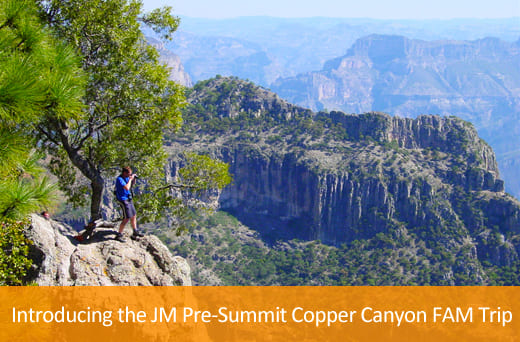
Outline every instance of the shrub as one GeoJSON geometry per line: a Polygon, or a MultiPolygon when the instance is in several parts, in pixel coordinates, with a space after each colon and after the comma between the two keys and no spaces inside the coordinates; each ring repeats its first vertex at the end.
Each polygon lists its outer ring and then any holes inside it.
{"type": "Polygon", "coordinates": [[[23,285],[23,280],[32,264],[32,260],[28,258],[29,248],[31,241],[27,239],[23,232],[24,228],[29,224],[27,220],[23,221],[17,221],[4,218],[0,223],[0,285],[23,285]]]}

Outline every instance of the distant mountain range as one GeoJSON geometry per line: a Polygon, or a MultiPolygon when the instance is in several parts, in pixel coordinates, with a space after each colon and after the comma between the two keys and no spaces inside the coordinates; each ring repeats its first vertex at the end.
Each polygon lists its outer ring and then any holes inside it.
{"type": "Polygon", "coordinates": [[[474,124],[482,136],[496,151],[500,168],[511,193],[520,196],[520,182],[517,176],[520,148],[520,40],[510,43],[494,38],[488,38],[472,41],[431,41],[413,40],[400,36],[371,35],[356,41],[344,56],[326,62],[322,70],[279,80],[272,85],[272,89],[290,102],[316,110],[327,109],[358,113],[376,110],[407,117],[415,117],[421,114],[455,115],[474,124]]]}
{"type": "Polygon", "coordinates": [[[517,175],[520,165],[520,55],[520,19],[494,20],[405,21],[349,20],[324,18],[304,19],[282,19],[260,17],[218,20],[183,18],[180,29],[173,42],[164,44],[164,50],[177,54],[192,82],[212,77],[216,74],[237,76],[270,88],[292,103],[316,110],[325,109],[360,113],[374,110],[407,117],[415,117],[421,114],[455,115],[474,123],[480,134],[496,151],[500,171],[506,181],[507,191],[520,198],[520,179],[517,175]]]}
{"type": "MultiPolygon", "coordinates": [[[[206,19],[183,17],[178,31],[174,36],[174,40],[165,44],[166,48],[179,56],[186,70],[193,82],[207,79],[219,74],[225,76],[233,75],[243,79],[248,79],[267,88],[278,78],[294,76],[300,73],[321,69],[326,61],[344,55],[348,48],[359,38],[373,34],[400,35],[413,39],[434,40],[473,40],[489,37],[496,37],[506,41],[516,41],[520,36],[520,18],[485,20],[481,19],[431,20],[418,21],[408,20],[341,19],[333,18],[306,18],[298,19],[263,17],[247,17],[231,19],[206,19]]],[[[147,36],[156,37],[153,31],[144,29],[147,36]]]]}
{"type": "Polygon", "coordinates": [[[403,116],[411,116],[419,112],[457,115],[473,121],[479,116],[478,123],[493,120],[489,117],[506,109],[510,112],[519,109],[520,101],[520,40],[510,44],[495,38],[487,38],[474,41],[432,41],[412,40],[402,36],[370,35],[356,41],[344,56],[327,61],[321,71],[305,73],[291,78],[280,79],[271,86],[274,91],[291,102],[316,110],[327,108],[359,113],[374,110],[386,111],[403,116]]]}

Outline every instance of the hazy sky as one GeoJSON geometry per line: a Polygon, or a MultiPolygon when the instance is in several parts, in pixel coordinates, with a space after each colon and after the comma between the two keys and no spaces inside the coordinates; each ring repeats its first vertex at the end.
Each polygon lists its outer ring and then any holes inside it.
{"type": "Polygon", "coordinates": [[[399,19],[440,19],[463,18],[497,18],[520,17],[520,0],[355,0],[235,0],[142,0],[147,10],[166,5],[172,6],[176,15],[206,18],[226,18],[242,16],[260,16],[265,15],[277,17],[312,17],[316,16],[356,18],[399,19]]]}

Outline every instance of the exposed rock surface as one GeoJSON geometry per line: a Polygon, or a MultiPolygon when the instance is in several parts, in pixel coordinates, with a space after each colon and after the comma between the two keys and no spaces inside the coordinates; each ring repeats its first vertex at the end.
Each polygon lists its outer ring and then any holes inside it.
{"type": "Polygon", "coordinates": [[[34,261],[34,265],[29,277],[40,285],[47,286],[58,286],[129,285],[156,286],[191,285],[190,269],[184,258],[173,256],[164,244],[156,237],[151,234],[134,241],[128,237],[125,244],[114,240],[114,229],[108,229],[98,228],[92,238],[87,242],[82,244],[77,242],[74,237],[77,233],[67,225],[51,220],[47,220],[37,215],[31,215],[32,224],[25,234],[34,242],[30,254],[34,261]]]}
{"type": "MultiPolygon", "coordinates": [[[[472,206],[492,198],[501,198],[513,208],[519,204],[503,193],[503,181],[498,178],[498,172],[493,152],[478,136],[474,129],[457,119],[424,116],[414,120],[390,117],[383,114],[346,115],[335,111],[331,116],[336,121],[345,123],[346,130],[353,140],[372,139],[359,144],[345,144],[350,150],[337,152],[313,149],[298,153],[265,146],[237,145],[219,150],[223,159],[230,163],[235,182],[223,191],[220,200],[221,206],[249,222],[257,222],[258,228],[272,226],[282,235],[308,239],[317,239],[334,244],[370,237],[401,221],[408,227],[454,224],[462,228],[473,214],[458,210],[463,195],[474,196],[482,191],[488,191],[490,197],[468,204],[472,206]],[[396,142],[395,150],[369,141],[384,143],[396,142]],[[435,160],[429,151],[436,151],[435,160]],[[465,160],[456,160],[457,154],[465,160]]],[[[499,224],[508,224],[507,231],[517,231],[520,226],[517,215],[499,224]]],[[[482,214],[487,221],[497,214],[486,209],[482,214]]],[[[485,225],[476,222],[471,225],[485,225]]]]}

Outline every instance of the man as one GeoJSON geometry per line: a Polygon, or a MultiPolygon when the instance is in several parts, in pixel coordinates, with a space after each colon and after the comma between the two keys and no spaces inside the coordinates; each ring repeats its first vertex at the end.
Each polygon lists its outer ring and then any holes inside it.
{"type": "Polygon", "coordinates": [[[122,234],[126,224],[130,221],[133,230],[132,239],[145,236],[137,230],[136,211],[132,201],[131,187],[135,182],[137,177],[134,173],[133,175],[130,167],[123,167],[121,175],[116,180],[116,196],[123,212],[123,219],[120,225],[119,230],[116,236],[116,240],[122,242],[126,241],[122,234]]]}

